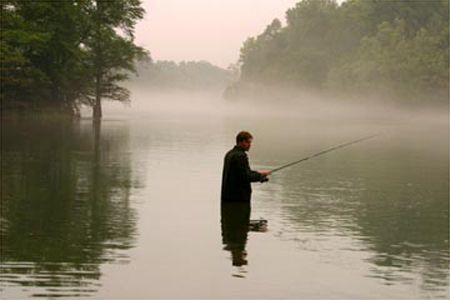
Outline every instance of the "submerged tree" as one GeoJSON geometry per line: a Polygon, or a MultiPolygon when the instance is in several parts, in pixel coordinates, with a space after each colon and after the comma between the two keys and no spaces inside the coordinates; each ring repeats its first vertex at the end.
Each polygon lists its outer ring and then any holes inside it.
{"type": "Polygon", "coordinates": [[[121,101],[129,101],[129,91],[117,84],[128,78],[129,71],[134,71],[134,62],[145,55],[145,50],[139,47],[134,44],[134,27],[137,21],[143,17],[144,13],[140,0],[120,0],[116,1],[100,0],[94,0],[86,6],[86,12],[89,17],[89,37],[86,41],[85,46],[87,50],[87,61],[88,67],[92,72],[94,86],[91,86],[87,92],[84,100],[89,104],[93,106],[93,115],[94,121],[100,120],[102,116],[101,100],[104,98],[121,101]]]}
{"type": "Polygon", "coordinates": [[[1,65],[1,109],[54,109],[76,115],[81,104],[93,106],[95,120],[101,119],[101,98],[123,101],[129,100],[129,91],[117,85],[120,81],[125,80],[130,72],[134,70],[134,62],[147,52],[134,44],[134,27],[144,14],[144,10],[141,6],[141,0],[78,0],[56,1],[36,1],[2,0],[0,5],[1,17],[0,59],[1,65]]]}

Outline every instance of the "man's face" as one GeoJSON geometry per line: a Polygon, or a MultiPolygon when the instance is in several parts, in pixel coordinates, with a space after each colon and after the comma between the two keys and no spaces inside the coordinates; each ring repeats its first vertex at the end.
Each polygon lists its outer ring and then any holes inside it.
{"type": "Polygon", "coordinates": [[[245,140],[239,143],[239,145],[244,151],[248,151],[250,149],[252,141],[252,139],[247,139],[249,140],[245,140]]]}

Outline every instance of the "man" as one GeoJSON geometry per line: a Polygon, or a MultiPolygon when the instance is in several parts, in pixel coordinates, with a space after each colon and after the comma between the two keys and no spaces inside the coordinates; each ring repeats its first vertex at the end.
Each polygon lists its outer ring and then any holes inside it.
{"type": "Polygon", "coordinates": [[[259,172],[251,170],[249,164],[246,152],[250,149],[253,137],[249,132],[241,131],[236,137],[236,146],[225,155],[222,180],[221,203],[238,202],[250,203],[251,195],[252,191],[251,186],[251,182],[263,182],[268,180],[267,176],[271,174],[271,171],[261,171],[259,172]]]}
{"type": "Polygon", "coordinates": [[[271,171],[264,171],[258,172],[250,170],[248,159],[246,152],[250,149],[253,138],[250,133],[243,131],[236,136],[236,146],[225,155],[222,181],[221,202],[221,217],[222,241],[225,246],[224,249],[231,252],[233,266],[242,266],[247,264],[247,254],[246,250],[247,234],[249,230],[250,219],[251,182],[264,182],[268,180],[267,176],[271,174],[271,171]]]}

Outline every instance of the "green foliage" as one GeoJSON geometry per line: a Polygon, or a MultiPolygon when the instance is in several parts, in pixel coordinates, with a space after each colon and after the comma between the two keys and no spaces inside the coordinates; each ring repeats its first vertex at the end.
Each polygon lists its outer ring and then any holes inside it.
{"type": "Polygon", "coordinates": [[[21,100],[28,99],[39,86],[48,84],[48,78],[43,71],[34,66],[31,59],[44,48],[46,43],[49,39],[49,35],[39,31],[36,23],[25,23],[24,17],[18,14],[14,5],[17,1],[8,1],[0,3],[1,15],[1,27],[0,52],[1,74],[1,89],[2,107],[6,107],[15,105],[11,102],[15,101],[18,107],[25,105],[21,100]]]}
{"type": "Polygon", "coordinates": [[[124,101],[129,100],[129,92],[117,84],[127,78],[129,72],[134,70],[134,62],[137,58],[146,55],[145,51],[134,44],[134,27],[137,21],[143,17],[144,11],[139,0],[118,0],[114,1],[100,0],[36,1],[7,0],[1,2],[2,28],[0,45],[1,57],[1,88],[2,108],[21,108],[25,109],[49,107],[74,114],[81,104],[98,105],[102,98],[124,101]]]}
{"type": "Polygon", "coordinates": [[[425,1],[400,1],[348,0],[340,5],[334,0],[303,0],[286,13],[286,26],[282,27],[277,19],[261,34],[246,40],[241,49],[241,77],[237,85],[244,89],[249,86],[262,85],[277,85],[281,83],[299,88],[326,90],[334,92],[359,93],[375,92],[379,94],[411,103],[425,102],[448,102],[448,82],[449,28],[448,1],[439,0],[425,1]]]}
{"type": "Polygon", "coordinates": [[[129,71],[134,71],[134,61],[139,58],[145,55],[145,51],[141,48],[134,45],[134,41],[133,29],[137,21],[143,17],[144,11],[140,6],[140,0],[123,0],[119,1],[97,0],[84,8],[89,18],[88,27],[90,32],[92,33],[85,43],[86,48],[90,51],[87,61],[93,75],[94,88],[85,95],[88,102],[95,106],[99,106],[99,100],[104,97],[114,100],[125,101],[129,101],[129,92],[124,88],[119,86],[117,83],[128,78],[129,71]]]}

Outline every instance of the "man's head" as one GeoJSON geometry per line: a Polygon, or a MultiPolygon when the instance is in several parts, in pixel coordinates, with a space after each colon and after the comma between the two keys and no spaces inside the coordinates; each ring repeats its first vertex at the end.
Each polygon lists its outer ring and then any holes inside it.
{"type": "Polygon", "coordinates": [[[249,132],[245,131],[240,131],[236,137],[236,145],[243,149],[244,151],[248,151],[250,149],[253,138],[253,137],[249,132]]]}

